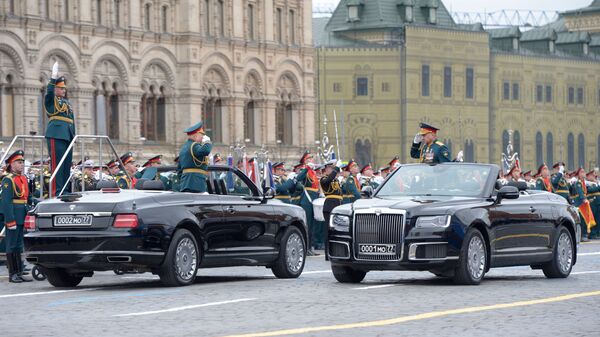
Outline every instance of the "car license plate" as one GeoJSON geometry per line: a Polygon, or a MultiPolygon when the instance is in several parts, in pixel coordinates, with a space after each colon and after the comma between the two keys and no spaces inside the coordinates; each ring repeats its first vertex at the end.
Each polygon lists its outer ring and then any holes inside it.
{"type": "Polygon", "coordinates": [[[58,215],[54,216],[54,226],[91,226],[93,217],[94,216],[86,214],[87,215],[58,215]]]}
{"type": "Polygon", "coordinates": [[[366,255],[396,255],[396,244],[359,244],[359,253],[366,255]]]}

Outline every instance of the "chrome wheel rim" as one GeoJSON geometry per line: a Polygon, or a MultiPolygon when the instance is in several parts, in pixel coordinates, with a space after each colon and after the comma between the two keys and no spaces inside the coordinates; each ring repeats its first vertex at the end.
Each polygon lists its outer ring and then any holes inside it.
{"type": "Polygon", "coordinates": [[[286,244],[286,260],[287,266],[290,271],[294,273],[298,273],[302,268],[305,256],[304,248],[304,244],[302,238],[296,233],[292,233],[288,238],[286,244]]]}
{"type": "Polygon", "coordinates": [[[485,247],[483,241],[477,236],[473,236],[469,243],[467,254],[467,264],[468,270],[472,278],[476,280],[480,279],[483,275],[485,268],[486,259],[485,252],[485,247]]]}
{"type": "Polygon", "coordinates": [[[568,273],[570,269],[572,264],[573,250],[571,241],[570,237],[566,232],[561,233],[559,238],[557,247],[558,261],[559,267],[562,273],[564,274],[568,273]]]}
{"type": "Polygon", "coordinates": [[[196,247],[193,242],[190,238],[184,238],[178,243],[176,251],[176,263],[175,263],[177,275],[182,279],[186,281],[192,279],[195,275],[197,264],[197,251],[196,247]]]}

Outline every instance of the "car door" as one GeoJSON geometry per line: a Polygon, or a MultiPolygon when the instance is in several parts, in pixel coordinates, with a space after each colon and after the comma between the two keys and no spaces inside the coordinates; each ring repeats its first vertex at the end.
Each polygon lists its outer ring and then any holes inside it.
{"type": "Polygon", "coordinates": [[[220,247],[215,253],[224,254],[236,259],[241,262],[245,261],[249,262],[256,261],[272,260],[276,255],[275,238],[278,227],[275,218],[273,207],[265,202],[258,191],[255,185],[251,183],[249,179],[239,171],[225,168],[210,173],[214,180],[215,189],[219,192],[224,217],[221,234],[227,236],[227,247],[220,247]]]}
{"type": "Polygon", "coordinates": [[[542,243],[546,241],[543,230],[544,226],[544,222],[541,214],[542,210],[533,203],[530,196],[525,192],[522,191],[518,199],[504,199],[494,205],[490,209],[490,220],[492,227],[492,236],[490,239],[490,243],[492,254],[492,266],[500,266],[526,264],[530,263],[535,255],[539,253],[542,243]]]}

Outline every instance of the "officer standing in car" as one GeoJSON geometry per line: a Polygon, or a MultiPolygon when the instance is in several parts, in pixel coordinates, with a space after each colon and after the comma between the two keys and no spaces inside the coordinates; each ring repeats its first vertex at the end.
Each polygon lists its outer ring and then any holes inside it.
{"type": "MultiPolygon", "coordinates": [[[[70,168],[72,161],[72,150],[66,157],[61,167],[56,167],[65,154],[68,147],[76,134],[74,120],[74,113],[70,102],[66,97],[66,81],[64,76],[58,76],[59,68],[58,61],[53,64],[51,79],[48,84],[44,102],[48,123],[45,134],[46,139],[51,160],[51,172],[58,171],[55,178],[50,187],[53,196],[60,192],[69,179],[70,175],[70,168]]],[[[68,185],[65,190],[70,190],[68,185]]]]}
{"type": "Polygon", "coordinates": [[[182,192],[207,193],[207,183],[209,156],[212,149],[211,139],[205,133],[203,123],[200,122],[185,130],[188,137],[187,142],[183,144],[179,154],[179,159],[177,172],[181,173],[180,190],[182,192]]]}
{"type": "Polygon", "coordinates": [[[420,130],[415,137],[411,149],[411,158],[418,159],[420,163],[436,164],[446,162],[450,162],[452,157],[448,148],[441,142],[437,140],[437,132],[439,129],[424,123],[420,123],[420,130]]]}
{"type": "Polygon", "coordinates": [[[23,277],[24,266],[22,258],[23,247],[24,223],[29,207],[32,202],[31,196],[29,190],[27,178],[24,174],[24,152],[19,150],[11,154],[6,161],[8,174],[2,180],[0,199],[0,203],[2,210],[0,217],[0,221],[5,225],[5,245],[7,264],[9,271],[9,282],[14,283],[30,282],[31,280],[23,277]]]}
{"type": "Polygon", "coordinates": [[[118,173],[115,179],[119,188],[124,189],[131,189],[135,188],[137,180],[134,175],[137,171],[137,167],[135,165],[135,158],[131,152],[127,152],[127,153],[123,155],[120,159],[124,166],[122,170],[118,173]]]}

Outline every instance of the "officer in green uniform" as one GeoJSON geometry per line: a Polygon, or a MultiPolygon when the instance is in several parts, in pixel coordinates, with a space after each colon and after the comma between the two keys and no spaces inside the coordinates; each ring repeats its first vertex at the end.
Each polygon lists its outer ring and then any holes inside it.
{"type": "Polygon", "coordinates": [[[555,194],[562,196],[567,202],[572,203],[570,195],[570,187],[564,175],[565,169],[565,164],[562,162],[558,162],[553,165],[553,173],[551,176],[551,181],[555,194]]]}
{"type": "Polygon", "coordinates": [[[295,192],[296,186],[296,182],[294,179],[290,179],[286,178],[285,171],[285,162],[278,162],[272,165],[272,169],[274,177],[274,186],[276,194],[275,198],[285,203],[291,203],[291,195],[295,192]]]}
{"type": "Polygon", "coordinates": [[[360,185],[364,187],[365,186],[370,186],[374,189],[376,189],[379,185],[375,180],[374,172],[373,168],[371,164],[367,164],[360,170],[361,176],[360,181],[360,185]]]}
{"type": "MultiPolygon", "coordinates": [[[[51,171],[59,170],[50,188],[53,196],[60,192],[70,177],[70,166],[72,162],[72,151],[68,153],[62,166],[57,168],[57,165],[65,154],[68,147],[76,134],[74,120],[74,115],[71,104],[66,97],[66,90],[65,77],[58,77],[58,61],[53,65],[52,76],[48,84],[44,102],[48,123],[45,134],[51,160],[51,171]]],[[[69,186],[65,189],[68,190],[69,186]]]]}
{"type": "Polygon", "coordinates": [[[302,186],[303,190],[302,194],[300,196],[300,207],[304,209],[306,215],[308,228],[310,234],[307,256],[315,256],[319,255],[312,249],[315,242],[315,232],[316,226],[314,216],[314,210],[312,202],[319,197],[319,180],[313,168],[314,166],[314,158],[307,150],[300,159],[300,164],[304,164],[304,167],[296,177],[297,182],[302,186]]]}
{"type": "Polygon", "coordinates": [[[420,130],[415,137],[411,149],[411,158],[418,159],[420,163],[436,164],[451,161],[451,154],[447,147],[441,142],[437,140],[437,132],[439,129],[424,123],[420,123],[420,130]]]}
{"type": "Polygon", "coordinates": [[[166,190],[171,190],[172,188],[170,179],[164,176],[159,173],[157,168],[162,165],[162,155],[158,155],[151,158],[145,163],[142,165],[143,169],[136,174],[136,178],[140,179],[141,178],[149,180],[161,181],[166,190]]]}
{"type": "Polygon", "coordinates": [[[212,144],[210,138],[205,134],[202,121],[185,130],[189,139],[183,145],[179,154],[178,170],[181,174],[180,190],[183,192],[207,193],[207,185],[206,181],[208,174],[207,170],[209,161],[209,156],[212,149],[212,144]]]}
{"type": "Polygon", "coordinates": [[[361,188],[358,181],[356,177],[359,171],[358,165],[352,158],[345,167],[345,170],[350,173],[345,180],[344,185],[345,194],[344,199],[345,197],[344,203],[352,203],[361,198],[361,191],[360,193],[361,188]]]}
{"type": "MultiPolygon", "coordinates": [[[[181,177],[180,173],[176,171],[177,172],[172,173],[169,178],[169,183],[171,187],[171,190],[176,192],[180,191],[180,183],[181,177]]],[[[179,160],[179,156],[176,156],[174,160],[174,164],[178,165],[179,160]]]]}
{"type": "Polygon", "coordinates": [[[544,163],[539,167],[535,176],[536,177],[535,188],[537,190],[546,191],[551,193],[555,193],[554,188],[552,183],[548,166],[544,163]]]}
{"type": "Polygon", "coordinates": [[[293,179],[296,182],[296,186],[293,190],[290,196],[291,201],[291,205],[292,204],[300,206],[300,200],[304,191],[303,185],[297,180],[298,175],[305,166],[306,165],[300,164],[298,164],[293,167],[293,170],[295,175],[293,179]]]}
{"type": "MultiPolygon", "coordinates": [[[[588,230],[597,225],[592,212],[587,220],[585,216],[586,212],[586,208],[584,204],[589,204],[588,195],[599,192],[600,190],[597,186],[587,186],[585,180],[586,176],[586,172],[582,167],[575,171],[577,179],[573,185],[573,189],[574,195],[572,196],[574,205],[579,208],[581,217],[582,219],[581,223],[582,231],[582,241],[588,241],[588,230]]],[[[589,210],[592,211],[590,206],[589,210]]]]}
{"type": "Polygon", "coordinates": [[[22,258],[23,246],[24,224],[29,207],[33,203],[29,190],[27,178],[24,174],[24,152],[19,150],[11,154],[6,161],[8,174],[2,179],[1,185],[0,203],[2,211],[0,215],[0,221],[5,227],[5,248],[8,270],[9,268],[9,282],[14,283],[28,282],[31,281],[23,276],[24,267],[22,258]]]}
{"type": "Polygon", "coordinates": [[[586,173],[586,183],[588,192],[587,197],[591,207],[592,213],[597,224],[591,228],[590,239],[596,239],[600,238],[600,226],[598,223],[600,220],[600,186],[598,183],[597,174],[595,170],[593,170],[586,173]]]}
{"type": "Polygon", "coordinates": [[[135,158],[131,152],[127,152],[127,153],[121,156],[120,159],[124,166],[116,175],[115,180],[119,188],[124,189],[133,189],[138,179],[134,177],[137,172],[137,169],[135,165],[135,158]]]}
{"type": "Polygon", "coordinates": [[[321,187],[326,199],[323,208],[323,214],[325,219],[326,227],[328,226],[332,210],[336,207],[342,205],[343,198],[343,194],[341,186],[337,177],[341,170],[340,171],[341,162],[336,167],[336,160],[333,160],[326,163],[324,175],[320,181],[321,187]]]}

